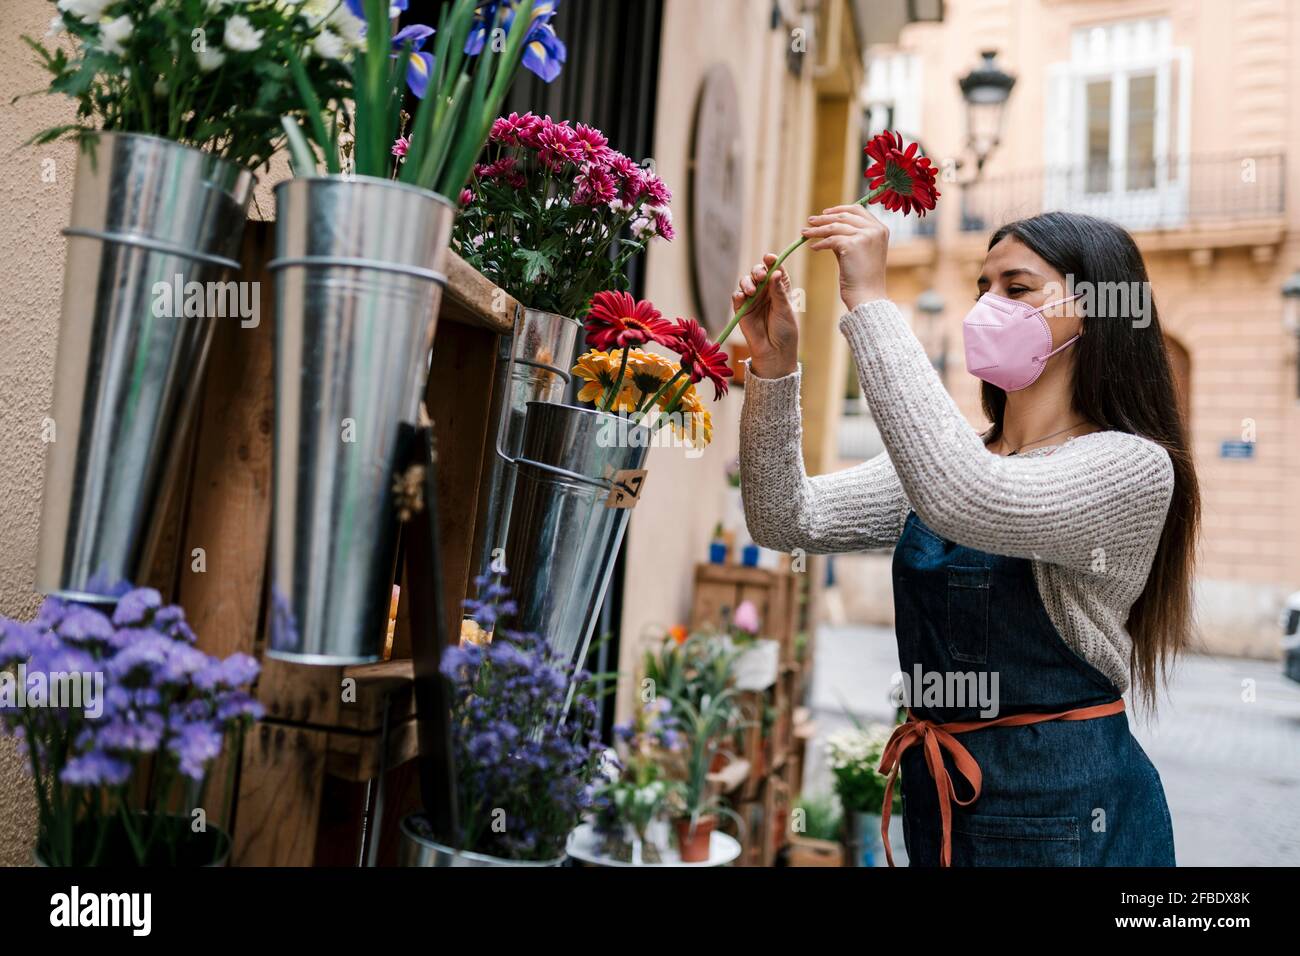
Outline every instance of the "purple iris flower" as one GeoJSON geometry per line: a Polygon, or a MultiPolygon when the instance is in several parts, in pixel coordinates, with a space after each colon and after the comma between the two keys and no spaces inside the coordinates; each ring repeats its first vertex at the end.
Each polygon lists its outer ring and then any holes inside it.
{"type": "MultiPolygon", "coordinates": [[[[523,66],[549,84],[558,76],[567,57],[567,49],[550,22],[558,10],[558,0],[537,0],[531,11],[529,31],[525,40],[523,66]]],[[[486,46],[487,39],[497,20],[498,9],[502,7],[500,28],[509,32],[517,7],[517,0],[490,0],[477,5],[474,24],[465,44],[465,54],[472,56],[480,54],[486,46]]]]}
{"type": "Polygon", "coordinates": [[[422,100],[426,94],[428,85],[434,66],[434,58],[432,54],[422,50],[425,41],[436,32],[429,26],[416,24],[404,27],[393,36],[392,48],[408,58],[406,77],[407,83],[413,94],[422,100]]]}

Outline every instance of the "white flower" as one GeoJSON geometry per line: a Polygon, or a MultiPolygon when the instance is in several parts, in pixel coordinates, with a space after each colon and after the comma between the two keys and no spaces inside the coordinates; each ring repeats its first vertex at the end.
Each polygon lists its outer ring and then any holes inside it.
{"type": "Polygon", "coordinates": [[[221,67],[225,61],[225,54],[220,49],[206,48],[196,51],[196,57],[200,71],[204,73],[210,73],[221,67]]]}
{"type": "Polygon", "coordinates": [[[66,26],[61,16],[54,16],[51,20],[45,37],[56,37],[66,30],[66,26]]]}
{"type": "Polygon", "coordinates": [[[112,0],[58,0],[57,5],[58,9],[87,22],[94,22],[99,20],[112,0]]]}
{"type": "Polygon", "coordinates": [[[231,50],[243,52],[251,52],[256,50],[260,47],[265,31],[255,30],[248,19],[241,14],[236,14],[230,18],[226,25],[223,40],[224,45],[231,50]]]}
{"type": "Polygon", "coordinates": [[[106,52],[116,55],[120,55],[125,52],[123,44],[133,34],[133,24],[129,16],[123,15],[116,18],[102,23],[100,29],[102,47],[106,52]]]}
{"type": "Polygon", "coordinates": [[[338,60],[345,54],[345,43],[340,36],[327,29],[321,32],[312,42],[312,50],[320,57],[325,60],[338,60]]]}
{"type": "Polygon", "coordinates": [[[328,23],[343,39],[348,46],[354,48],[359,48],[365,46],[365,21],[355,16],[345,4],[339,3],[333,7],[328,19],[328,23]]]}
{"type": "Polygon", "coordinates": [[[164,98],[168,95],[169,89],[164,77],[159,77],[154,86],[153,91],[156,98],[164,98]]]}
{"type": "Polygon", "coordinates": [[[657,233],[657,227],[654,219],[643,216],[637,218],[632,222],[630,227],[633,234],[638,240],[655,236],[657,233]]]}
{"type": "Polygon", "coordinates": [[[633,210],[633,206],[617,198],[608,203],[610,209],[615,213],[619,215],[626,216],[630,214],[633,210]]]}

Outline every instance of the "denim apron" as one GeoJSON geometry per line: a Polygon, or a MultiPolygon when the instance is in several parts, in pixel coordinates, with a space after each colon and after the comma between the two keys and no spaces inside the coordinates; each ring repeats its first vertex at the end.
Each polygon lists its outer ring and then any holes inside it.
{"type": "MultiPolygon", "coordinates": [[[[997,719],[1035,721],[1033,716],[1088,709],[1083,716],[1006,726],[970,726],[962,722],[989,721],[978,699],[923,698],[925,684],[915,685],[909,702],[914,740],[894,758],[902,777],[904,837],[911,865],[941,866],[944,837],[941,814],[950,815],[949,854],[953,866],[1173,866],[1174,850],[1171,820],[1158,773],[1129,729],[1118,687],[1066,645],[1044,609],[1029,560],[987,554],[946,541],[910,512],[893,557],[893,578],[900,665],[906,679],[921,674],[964,674],[969,688],[983,674],[989,691],[997,674],[997,719]],[[950,799],[942,799],[943,770],[950,781],[950,799]],[[946,736],[941,725],[968,731],[946,736]],[[937,777],[930,769],[940,759],[937,777]]],[[[909,736],[904,724],[894,736],[909,736]]]]}

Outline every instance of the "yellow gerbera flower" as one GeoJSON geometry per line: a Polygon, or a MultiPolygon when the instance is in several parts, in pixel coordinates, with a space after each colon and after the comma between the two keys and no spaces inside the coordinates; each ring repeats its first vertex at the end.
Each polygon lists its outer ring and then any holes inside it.
{"type": "MultiPolygon", "coordinates": [[[[585,382],[577,397],[581,401],[599,404],[615,381],[622,359],[622,350],[604,351],[591,350],[581,355],[571,371],[585,382]]],[[[616,411],[631,411],[635,406],[629,375],[625,374],[624,381],[614,406],[616,411]]],[[[629,368],[633,357],[629,355],[629,368]]]]}

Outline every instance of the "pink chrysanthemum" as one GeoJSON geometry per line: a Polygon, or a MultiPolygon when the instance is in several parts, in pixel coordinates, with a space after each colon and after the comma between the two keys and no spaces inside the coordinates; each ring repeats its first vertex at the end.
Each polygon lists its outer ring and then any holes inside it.
{"type": "Polygon", "coordinates": [[[558,171],[567,165],[580,163],[583,158],[583,152],[574,130],[561,123],[553,123],[543,128],[539,135],[539,157],[542,163],[552,170],[558,171]]]}
{"type": "Polygon", "coordinates": [[[526,142],[542,124],[542,119],[530,112],[524,114],[512,113],[506,117],[501,117],[494,121],[490,134],[490,141],[499,145],[516,146],[526,145],[526,142]]]}
{"type": "Polygon", "coordinates": [[[671,191],[660,177],[652,175],[647,177],[644,188],[646,197],[656,206],[667,206],[671,201],[672,195],[671,191]]]}
{"type": "Polygon", "coordinates": [[[405,136],[399,136],[392,146],[391,153],[403,161],[407,155],[409,150],[410,139],[405,136]]]}
{"type": "Polygon", "coordinates": [[[599,130],[587,125],[579,123],[574,132],[577,143],[582,152],[585,162],[589,164],[603,167],[607,166],[612,153],[608,145],[608,138],[599,130]]]}
{"type": "Polygon", "coordinates": [[[573,202],[578,205],[593,206],[606,204],[616,199],[618,191],[613,176],[602,167],[597,165],[587,165],[579,174],[575,180],[576,188],[573,202]]]}

